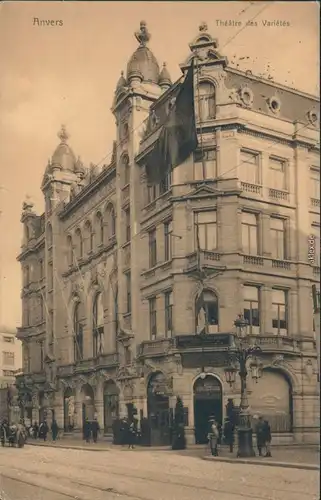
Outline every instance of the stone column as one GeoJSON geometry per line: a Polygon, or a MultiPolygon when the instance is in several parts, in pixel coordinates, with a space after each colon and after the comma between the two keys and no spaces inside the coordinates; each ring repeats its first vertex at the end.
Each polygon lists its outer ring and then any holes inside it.
{"type": "Polygon", "coordinates": [[[80,387],[76,387],[75,394],[75,429],[77,430],[81,430],[82,428],[82,404],[81,391],[80,387]]]}
{"type": "Polygon", "coordinates": [[[64,391],[62,390],[59,391],[55,393],[55,398],[53,403],[53,407],[55,414],[55,418],[58,426],[60,430],[64,430],[64,391]]]}
{"type": "Polygon", "coordinates": [[[96,386],[95,395],[95,412],[98,422],[99,426],[102,432],[104,429],[104,407],[103,386],[103,382],[99,381],[96,386]]]}

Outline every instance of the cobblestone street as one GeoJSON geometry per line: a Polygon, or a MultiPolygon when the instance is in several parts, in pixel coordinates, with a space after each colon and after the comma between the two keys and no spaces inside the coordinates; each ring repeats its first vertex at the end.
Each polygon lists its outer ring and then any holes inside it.
{"type": "Polygon", "coordinates": [[[27,446],[22,450],[6,448],[0,449],[0,465],[2,497],[6,500],[64,500],[68,498],[83,500],[165,500],[241,500],[249,499],[258,500],[318,500],[319,471],[308,471],[289,468],[266,467],[233,463],[209,462],[201,460],[199,456],[192,456],[162,451],[116,449],[112,448],[100,452],[55,448],[48,446],[27,446]]]}

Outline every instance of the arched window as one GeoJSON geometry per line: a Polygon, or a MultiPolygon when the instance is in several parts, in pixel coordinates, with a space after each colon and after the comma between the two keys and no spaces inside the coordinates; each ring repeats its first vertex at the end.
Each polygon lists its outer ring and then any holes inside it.
{"type": "Polygon", "coordinates": [[[72,267],[74,259],[73,256],[73,244],[71,235],[68,235],[67,238],[67,246],[66,250],[67,254],[67,265],[72,267]]]}
{"type": "Polygon", "coordinates": [[[41,281],[43,279],[44,275],[44,264],[43,259],[39,259],[38,267],[39,271],[39,281],[41,281]]]}
{"type": "Polygon", "coordinates": [[[81,315],[81,306],[80,302],[78,302],[75,307],[74,312],[74,318],[73,325],[74,333],[73,331],[74,337],[74,357],[75,363],[83,358],[83,325],[81,321],[82,320],[81,315]]]}
{"type": "Polygon", "coordinates": [[[123,185],[125,186],[129,184],[130,184],[130,175],[129,158],[127,154],[125,154],[122,156],[121,165],[123,172],[123,185]]]}
{"type": "Polygon", "coordinates": [[[30,233],[29,228],[27,224],[25,224],[24,229],[25,243],[29,243],[28,242],[30,238],[30,233]]]}
{"type": "Polygon", "coordinates": [[[106,210],[107,223],[108,231],[108,239],[111,239],[115,237],[116,231],[116,219],[114,206],[110,203],[109,203],[106,210]]]}
{"type": "Polygon", "coordinates": [[[28,286],[30,283],[30,269],[29,265],[26,265],[24,269],[24,286],[28,286]]]}
{"type": "Polygon", "coordinates": [[[104,223],[103,218],[101,212],[97,212],[96,217],[95,229],[96,239],[96,245],[98,246],[104,243],[104,223]]]}
{"type": "Polygon", "coordinates": [[[93,304],[93,356],[95,357],[103,353],[103,345],[104,323],[104,313],[102,297],[102,293],[100,292],[96,294],[93,304]]]}
{"type": "Polygon", "coordinates": [[[78,228],[75,233],[75,248],[76,258],[81,259],[83,256],[83,240],[81,232],[82,231],[78,228]]]}
{"type": "Polygon", "coordinates": [[[199,85],[199,90],[196,101],[198,105],[197,106],[197,117],[200,122],[215,118],[216,105],[215,98],[215,87],[212,83],[208,82],[201,82],[199,85]]]}
{"type": "Polygon", "coordinates": [[[201,333],[204,329],[208,328],[208,333],[217,333],[219,325],[219,310],[218,299],[215,293],[211,291],[207,290],[203,290],[203,292],[198,296],[196,300],[195,307],[196,329],[197,333],[201,333]]]}
{"type": "Polygon", "coordinates": [[[93,248],[93,237],[92,226],[90,222],[91,221],[86,221],[85,226],[84,238],[85,248],[85,254],[87,254],[91,252],[93,248]]]}
{"type": "Polygon", "coordinates": [[[39,299],[39,311],[40,321],[41,323],[44,319],[44,300],[42,294],[40,294],[39,299]]]}
{"type": "Polygon", "coordinates": [[[51,248],[53,243],[53,235],[52,228],[51,224],[48,224],[47,227],[47,242],[48,248],[51,248]]]}

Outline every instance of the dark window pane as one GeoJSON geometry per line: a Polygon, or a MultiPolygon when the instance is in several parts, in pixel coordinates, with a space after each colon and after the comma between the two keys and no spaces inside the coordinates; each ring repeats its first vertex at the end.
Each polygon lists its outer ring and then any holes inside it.
{"type": "Polygon", "coordinates": [[[212,303],[207,303],[207,319],[209,324],[212,325],[218,325],[218,306],[217,302],[210,302],[212,303]]]}

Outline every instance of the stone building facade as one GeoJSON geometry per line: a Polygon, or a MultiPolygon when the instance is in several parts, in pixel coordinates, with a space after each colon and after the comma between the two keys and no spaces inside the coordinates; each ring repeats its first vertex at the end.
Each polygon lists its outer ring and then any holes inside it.
{"type": "Polygon", "coordinates": [[[173,84],[165,64],[162,70],[148,46],[150,36],[144,22],[135,36],[139,44],[117,84],[113,105],[117,135],[109,165],[85,167],[71,149],[65,128],[59,134],[60,142],[46,169],[41,186],[45,201],[45,213],[38,217],[29,201],[24,204],[22,215],[24,238],[19,260],[23,269],[22,324],[18,334],[23,343],[24,370],[17,380],[24,413],[34,420],[54,416],[64,430],[81,429],[84,418],[96,415],[102,428],[110,432],[113,419],[137,408],[138,419],[149,417],[154,442],[168,442],[168,419],[178,394],[184,401],[188,440],[193,441],[210,413],[223,420],[228,398],[240,402],[240,385],[238,380],[230,387],[225,380],[227,354],[237,315],[241,313],[249,320],[248,339],[261,347],[262,377],[256,384],[249,379],[249,400],[251,412],[269,417],[273,431],[287,440],[312,441],[318,437],[319,413],[316,348],[313,327],[312,285],[320,279],[320,224],[319,103],[315,97],[230,67],[204,23],[190,46],[190,54],[181,65],[183,74],[196,54],[195,99],[199,145],[197,151],[156,186],[148,185],[145,162],[175,101],[182,79],[173,84]],[[204,343],[200,338],[201,318],[195,315],[201,282],[205,288],[205,307],[209,332],[204,343]],[[204,273],[200,282],[200,265],[204,273]]]}

